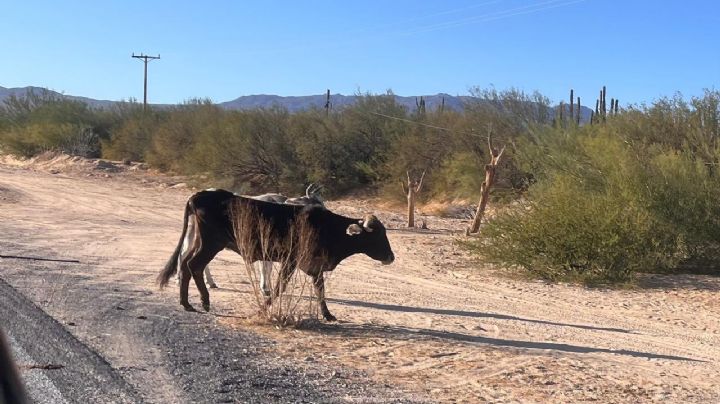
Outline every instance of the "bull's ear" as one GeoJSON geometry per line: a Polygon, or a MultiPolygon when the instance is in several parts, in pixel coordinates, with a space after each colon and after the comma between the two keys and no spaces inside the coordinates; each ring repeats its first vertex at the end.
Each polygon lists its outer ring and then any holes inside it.
{"type": "Polygon", "coordinates": [[[346,230],[346,234],[352,236],[356,235],[361,234],[363,230],[361,226],[357,224],[350,224],[346,230]]]}

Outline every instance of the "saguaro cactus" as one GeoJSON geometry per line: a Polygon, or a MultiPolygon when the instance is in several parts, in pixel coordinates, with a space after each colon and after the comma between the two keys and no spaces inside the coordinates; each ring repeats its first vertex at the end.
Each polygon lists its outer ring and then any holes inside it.
{"type": "Polygon", "coordinates": [[[326,117],[329,116],[329,112],[331,107],[330,96],[330,89],[327,89],[326,96],[326,101],[324,106],[326,114],[326,117]]]}
{"type": "Polygon", "coordinates": [[[600,115],[599,104],[600,106],[600,99],[596,99],[596,103],[595,107],[594,116],[595,119],[599,119],[600,115]]]}
{"type": "Polygon", "coordinates": [[[417,96],[416,98],[416,102],[417,112],[419,116],[424,116],[426,111],[426,106],[425,101],[423,96],[421,96],[418,102],[417,96]]]}
{"type": "Polygon", "coordinates": [[[577,110],[576,123],[579,127],[580,124],[581,116],[581,100],[579,96],[577,98],[577,110]]]}

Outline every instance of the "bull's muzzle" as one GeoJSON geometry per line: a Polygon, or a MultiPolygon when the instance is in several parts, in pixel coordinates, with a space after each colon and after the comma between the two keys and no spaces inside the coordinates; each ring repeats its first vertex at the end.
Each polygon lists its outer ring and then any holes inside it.
{"type": "Polygon", "coordinates": [[[394,254],[392,254],[386,259],[381,261],[382,264],[385,265],[389,265],[393,263],[395,259],[394,254]]]}

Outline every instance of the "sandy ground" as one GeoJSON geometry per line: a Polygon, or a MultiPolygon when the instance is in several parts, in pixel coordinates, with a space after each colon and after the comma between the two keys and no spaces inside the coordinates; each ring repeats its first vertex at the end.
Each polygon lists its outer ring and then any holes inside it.
{"type": "MultiPolygon", "coordinates": [[[[428,231],[403,231],[401,213],[375,209],[370,202],[334,201],[328,206],[336,212],[357,217],[373,211],[387,226],[397,261],[385,267],[364,256],[354,256],[342,263],[330,278],[327,290],[329,308],[341,321],[332,324],[320,323],[305,329],[279,329],[258,323],[251,288],[239,258],[223,251],[212,264],[219,290],[210,290],[217,325],[232,330],[251,330],[278,342],[267,351],[267,356],[360,370],[378,383],[420,401],[443,402],[720,402],[720,279],[706,276],[648,276],[633,290],[602,290],[509,278],[470,259],[453,243],[466,222],[427,216],[428,231]]],[[[181,229],[183,204],[192,191],[172,183],[180,181],[144,171],[141,167],[105,167],[64,157],[30,164],[5,158],[0,167],[0,220],[23,230],[22,236],[12,241],[18,250],[38,255],[51,250],[57,256],[99,264],[81,277],[86,284],[132,284],[137,293],[120,296],[130,303],[155,290],[152,281],[176,245],[181,229]]],[[[141,366],[130,348],[125,359],[121,349],[106,358],[113,366],[141,366]]],[[[52,300],[51,282],[44,309],[63,322],[63,301],[52,300]]],[[[160,292],[176,302],[175,287],[160,292]]],[[[102,337],[98,337],[95,347],[103,355],[102,337]]],[[[16,283],[29,290],[44,285],[16,283]]],[[[198,306],[197,293],[191,289],[191,302],[198,306]]]]}

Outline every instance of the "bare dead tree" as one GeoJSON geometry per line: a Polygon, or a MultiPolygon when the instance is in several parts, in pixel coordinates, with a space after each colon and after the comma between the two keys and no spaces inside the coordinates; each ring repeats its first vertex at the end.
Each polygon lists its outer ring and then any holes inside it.
{"type": "Polygon", "coordinates": [[[479,232],[480,225],[489,197],[490,189],[494,182],[497,166],[498,163],[505,149],[505,145],[499,150],[493,146],[492,141],[491,134],[488,134],[488,147],[491,155],[491,159],[489,163],[485,165],[485,180],[481,185],[481,197],[472,224],[467,230],[467,234],[473,234],[479,232]]]}
{"type": "Polygon", "coordinates": [[[426,170],[424,170],[419,180],[411,179],[410,172],[408,171],[406,172],[407,176],[407,187],[405,182],[401,181],[403,192],[407,195],[408,213],[408,227],[412,228],[415,227],[415,221],[414,217],[415,209],[415,199],[417,194],[421,191],[426,170]]]}

